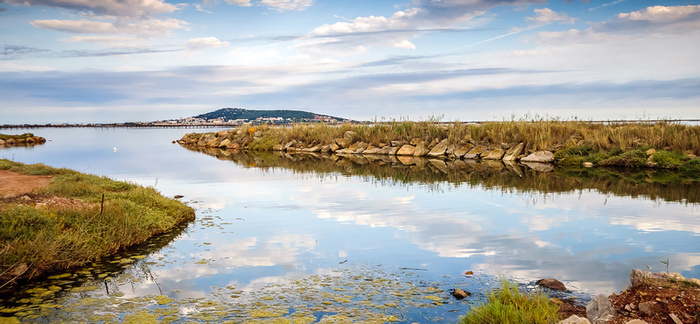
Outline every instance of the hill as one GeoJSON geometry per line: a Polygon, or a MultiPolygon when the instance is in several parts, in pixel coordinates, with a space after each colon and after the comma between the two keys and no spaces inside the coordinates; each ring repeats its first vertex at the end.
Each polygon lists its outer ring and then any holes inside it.
{"type": "Polygon", "coordinates": [[[334,121],[349,121],[349,120],[342,118],[312,113],[310,112],[294,110],[249,110],[241,108],[223,108],[207,113],[198,115],[193,117],[198,119],[211,120],[219,119],[222,121],[226,121],[245,120],[250,121],[262,119],[272,120],[276,119],[280,121],[309,121],[313,120],[334,121]]]}

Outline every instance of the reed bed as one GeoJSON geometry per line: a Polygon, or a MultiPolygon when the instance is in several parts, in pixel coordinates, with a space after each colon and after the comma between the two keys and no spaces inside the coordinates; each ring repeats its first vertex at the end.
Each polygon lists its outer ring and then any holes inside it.
{"type": "Polygon", "coordinates": [[[588,146],[597,151],[607,151],[617,148],[624,150],[640,148],[652,148],[691,153],[700,156],[700,127],[667,122],[653,123],[617,123],[605,124],[580,121],[540,120],[529,121],[521,120],[490,122],[474,124],[456,122],[450,123],[396,121],[357,125],[353,124],[334,125],[322,124],[296,124],[288,127],[258,126],[242,126],[245,135],[252,128],[254,133],[260,131],[269,143],[286,143],[293,140],[309,144],[331,144],[335,139],[342,138],[347,131],[354,131],[353,139],[375,145],[397,141],[410,141],[417,138],[428,142],[446,139],[452,144],[465,143],[469,142],[490,145],[525,143],[528,150],[556,150],[573,147],[588,146]]]}

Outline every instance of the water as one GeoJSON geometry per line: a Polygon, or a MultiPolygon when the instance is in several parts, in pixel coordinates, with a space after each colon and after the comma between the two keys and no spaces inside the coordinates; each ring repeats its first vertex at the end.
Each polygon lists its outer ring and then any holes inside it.
{"type": "Polygon", "coordinates": [[[0,157],[24,163],[42,163],[152,186],[166,196],[183,195],[183,200],[197,210],[197,220],[183,228],[110,260],[74,271],[67,277],[48,279],[22,290],[3,293],[6,314],[37,322],[59,320],[144,320],[157,315],[160,319],[241,322],[281,315],[299,322],[348,318],[383,321],[454,323],[501,275],[525,283],[548,277],[558,278],[579,296],[616,293],[627,287],[630,269],[651,267],[655,271],[667,270],[659,261],[669,259],[669,269],[688,277],[700,277],[700,225],[697,183],[633,185],[629,183],[530,171],[508,172],[506,167],[482,167],[484,172],[434,171],[442,167],[404,169],[361,161],[337,163],[317,158],[294,162],[271,155],[234,156],[226,152],[196,152],[171,143],[187,132],[217,131],[212,129],[49,128],[26,130],[50,140],[42,146],[0,149],[0,157]],[[462,288],[476,295],[458,302],[448,294],[452,288],[462,288]],[[464,276],[465,271],[474,271],[475,276],[464,276]]]}

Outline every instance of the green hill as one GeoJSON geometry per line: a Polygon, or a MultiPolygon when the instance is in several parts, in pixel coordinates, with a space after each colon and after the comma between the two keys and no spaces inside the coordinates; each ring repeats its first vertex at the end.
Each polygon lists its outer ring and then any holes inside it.
{"type": "Polygon", "coordinates": [[[299,121],[319,119],[331,119],[339,121],[347,121],[347,119],[336,117],[316,114],[309,112],[294,110],[249,110],[241,108],[223,108],[211,112],[195,116],[193,117],[209,120],[220,118],[227,120],[245,119],[246,120],[254,120],[258,118],[278,118],[289,119],[299,121]]]}

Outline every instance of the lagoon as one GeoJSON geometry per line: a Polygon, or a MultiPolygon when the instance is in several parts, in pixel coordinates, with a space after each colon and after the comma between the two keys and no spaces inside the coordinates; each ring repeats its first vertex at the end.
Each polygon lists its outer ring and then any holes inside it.
{"type": "Polygon", "coordinates": [[[582,180],[562,172],[543,174],[530,170],[518,176],[484,166],[482,171],[429,176],[424,171],[408,169],[390,172],[391,164],[348,163],[338,168],[322,160],[291,161],[269,156],[237,156],[189,150],[171,142],[190,131],[209,132],[217,129],[88,128],[4,130],[17,133],[32,132],[49,140],[44,146],[0,148],[0,157],[24,163],[42,163],[154,187],[166,196],[184,195],[182,199],[197,210],[197,219],[185,227],[139,248],[85,269],[78,269],[66,277],[45,280],[20,290],[3,290],[0,304],[6,309],[14,307],[28,320],[95,320],[94,316],[124,320],[158,314],[158,319],[241,322],[278,316],[305,318],[310,322],[337,317],[386,321],[452,323],[502,276],[527,284],[542,278],[555,277],[581,297],[618,292],[627,286],[631,268],[667,270],[661,261],[669,260],[669,270],[690,277],[700,278],[700,224],[697,182],[647,185],[607,180],[582,180]],[[456,301],[448,293],[455,287],[475,293],[468,300],[456,301]],[[36,301],[31,288],[45,295],[36,301]]]}

